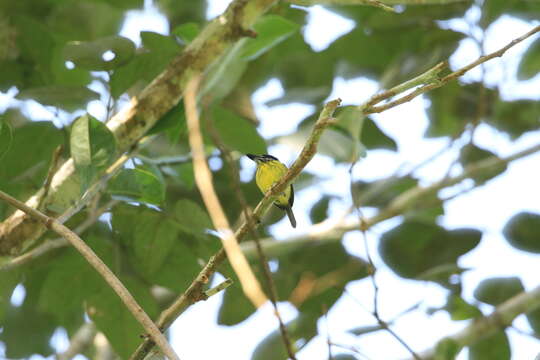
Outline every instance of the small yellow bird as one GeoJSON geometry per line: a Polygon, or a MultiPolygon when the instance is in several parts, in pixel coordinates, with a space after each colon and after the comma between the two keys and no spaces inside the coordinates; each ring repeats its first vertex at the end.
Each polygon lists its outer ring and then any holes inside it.
{"type": "MultiPolygon", "coordinates": [[[[247,154],[245,155],[257,164],[256,176],[256,183],[260,190],[264,194],[287,173],[288,168],[275,157],[267,154],[259,155],[247,154]]],[[[294,190],[292,184],[287,189],[278,196],[274,203],[279,208],[286,211],[288,217],[293,228],[296,228],[296,221],[292,209],[294,201],[294,190]]]]}

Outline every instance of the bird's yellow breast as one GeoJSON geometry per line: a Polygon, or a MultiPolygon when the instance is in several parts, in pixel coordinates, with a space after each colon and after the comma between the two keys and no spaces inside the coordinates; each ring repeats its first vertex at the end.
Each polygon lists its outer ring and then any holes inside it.
{"type": "MultiPolygon", "coordinates": [[[[261,191],[265,193],[271,188],[273,184],[280,180],[287,172],[287,167],[281,163],[277,161],[271,161],[273,162],[260,163],[257,168],[256,175],[256,182],[261,191]]],[[[287,206],[291,193],[290,187],[288,187],[283,193],[279,195],[275,202],[283,206],[287,206]]]]}

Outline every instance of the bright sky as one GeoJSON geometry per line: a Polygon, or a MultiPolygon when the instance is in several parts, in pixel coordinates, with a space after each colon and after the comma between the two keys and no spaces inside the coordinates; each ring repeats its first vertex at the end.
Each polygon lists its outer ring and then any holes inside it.
{"type": "MultiPolygon", "coordinates": [[[[506,173],[482,187],[447,203],[440,223],[450,228],[469,226],[483,229],[484,236],[480,246],[460,260],[460,266],[473,268],[464,275],[466,300],[472,301],[472,292],[481,279],[493,276],[519,276],[528,289],[538,285],[537,272],[530,270],[538,268],[538,257],[510,248],[501,236],[501,229],[509,217],[523,209],[540,212],[540,199],[530,193],[540,182],[540,172],[531,170],[539,167],[540,155],[535,155],[512,165],[506,173]]],[[[276,328],[277,324],[271,308],[268,304],[241,324],[231,327],[216,326],[217,311],[222,296],[216,296],[193,306],[172,326],[173,345],[183,360],[222,358],[224,353],[230,359],[249,359],[254,348],[263,337],[276,328]]],[[[355,168],[354,178],[374,179],[392,174],[403,163],[416,164],[447,145],[447,139],[425,140],[423,136],[428,120],[424,111],[429,105],[427,98],[419,98],[374,117],[380,127],[399,144],[399,155],[386,151],[371,151],[355,168]]],[[[390,335],[378,333],[356,339],[345,331],[363,325],[375,324],[371,315],[348,296],[343,296],[328,314],[328,324],[319,322],[319,336],[297,355],[299,359],[320,359],[327,355],[326,335],[328,327],[332,341],[356,346],[372,359],[400,359],[410,356],[390,335]]],[[[422,309],[444,305],[446,293],[439,286],[401,279],[386,269],[377,255],[377,236],[397,224],[397,219],[376,226],[369,234],[370,253],[379,269],[377,279],[380,289],[380,307],[383,318],[388,319],[419,301],[423,301],[422,309]]],[[[272,228],[277,239],[305,232],[310,226],[306,211],[320,196],[321,189],[346,197],[349,183],[348,166],[334,165],[333,161],[323,156],[316,156],[306,170],[324,175],[334,174],[333,178],[319,187],[298,192],[295,203],[295,212],[299,225],[294,231],[284,220],[272,228]]],[[[300,120],[313,111],[312,107],[300,104],[266,107],[264,102],[282,95],[281,83],[274,78],[252,96],[258,116],[262,122],[258,131],[267,138],[293,132],[300,120]],[[276,118],[286,120],[276,124],[276,118]]],[[[468,322],[452,322],[443,311],[428,317],[417,311],[400,319],[393,328],[411,346],[418,351],[431,346],[435,341],[462,328],[468,322]]],[[[540,76],[525,82],[515,82],[516,55],[525,51],[532,38],[510,50],[502,59],[495,60],[485,65],[490,72],[487,83],[496,84],[505,75],[505,81],[500,89],[505,98],[538,97],[540,76]]],[[[305,37],[315,51],[324,50],[333,40],[353,29],[354,23],[315,5],[309,9],[309,23],[303,31],[305,37]]],[[[120,34],[140,43],[139,31],[146,30],[167,34],[166,18],[147,0],[144,11],[130,11],[120,34]]],[[[475,135],[475,142],[501,155],[510,154],[540,141],[540,132],[529,133],[513,143],[504,135],[481,125],[475,135]]],[[[337,78],[330,98],[342,97],[344,104],[359,104],[377,91],[377,83],[364,79],[345,80],[337,78]]],[[[530,24],[505,16],[487,32],[486,52],[493,51],[530,29],[530,24]]],[[[515,331],[509,331],[515,359],[532,359],[538,352],[538,342],[524,336],[517,336],[515,331]]],[[[450,153],[417,173],[425,183],[439,179],[457,154],[450,153]]],[[[373,288],[367,279],[349,284],[348,291],[367,308],[371,308],[373,288]]],[[[462,66],[479,55],[472,41],[464,40],[451,61],[452,68],[462,66]]],[[[366,258],[359,233],[349,233],[343,241],[350,252],[366,258]]],[[[270,152],[287,164],[297,155],[284,145],[271,146],[270,152]]],[[[208,18],[222,14],[230,0],[209,1],[208,18]]],[[[287,303],[281,303],[279,309],[286,320],[293,318],[297,311],[287,303]]],[[[250,162],[244,161],[242,179],[251,179],[254,169],[250,162]]],[[[97,117],[104,116],[102,103],[94,102],[88,108],[97,117]]],[[[53,342],[60,348],[67,346],[65,332],[59,331],[53,342]]],[[[333,214],[345,210],[349,206],[336,200],[330,204],[333,214]]],[[[28,112],[41,112],[44,118],[51,118],[40,105],[30,102],[28,112]]],[[[467,24],[459,20],[444,22],[444,26],[461,29],[467,24]]],[[[528,331],[528,325],[521,315],[515,323],[519,328],[528,331]]],[[[15,93],[0,96],[0,110],[15,93]]],[[[473,71],[463,79],[470,81],[478,77],[478,71],[473,71]]],[[[13,297],[14,304],[25,296],[21,289],[13,297]]],[[[467,15],[473,20],[478,14],[472,11],[467,15]]],[[[490,306],[483,306],[484,314],[491,311],[490,306]]],[[[458,359],[466,359],[464,351],[458,359]]],[[[334,348],[334,354],[342,352],[334,348]]]]}

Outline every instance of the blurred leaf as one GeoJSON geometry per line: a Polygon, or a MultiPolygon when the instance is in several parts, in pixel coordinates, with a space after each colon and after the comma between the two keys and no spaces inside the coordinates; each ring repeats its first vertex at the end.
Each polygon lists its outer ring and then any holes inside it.
{"type": "Polygon", "coordinates": [[[172,34],[176,35],[176,36],[186,44],[188,44],[196,38],[200,31],[200,27],[198,23],[190,22],[178,26],[172,30],[172,34]]]}
{"type": "MultiPolygon", "coordinates": [[[[145,333],[145,331],[114,292],[109,287],[105,286],[95,293],[87,300],[87,313],[100,331],[104,333],[116,353],[122,358],[128,358],[141,342],[140,335],[145,333]]],[[[153,318],[157,315],[158,309],[155,301],[148,290],[141,282],[130,277],[123,277],[121,280],[148,315],[153,318]]]]}
{"type": "Polygon", "coordinates": [[[81,184],[81,193],[85,191],[103,170],[104,171],[114,158],[116,150],[116,142],[113,134],[104,123],[87,114],[75,120],[72,126],[70,138],[70,149],[81,184]]]}
{"type": "Polygon", "coordinates": [[[476,307],[466,302],[464,299],[457,295],[453,294],[449,294],[445,308],[449,313],[451,315],[451,319],[455,321],[464,320],[475,318],[482,316],[482,312],[476,307]]]}
{"type": "MultiPolygon", "coordinates": [[[[286,324],[293,348],[297,351],[295,344],[299,342],[305,344],[317,334],[317,323],[318,315],[310,313],[301,313],[300,315],[290,322],[286,324]]],[[[288,358],[279,329],[276,329],[262,340],[255,349],[251,357],[251,360],[287,360],[288,358]]]]}
{"type": "Polygon", "coordinates": [[[73,111],[82,108],[90,101],[99,99],[99,95],[98,93],[83,86],[53,85],[36,88],[32,88],[24,90],[17,94],[16,98],[22,100],[34,100],[42,104],[61,108],[67,111],[73,111]]]}
{"type": "Polygon", "coordinates": [[[478,300],[485,303],[496,306],[525,290],[521,281],[518,277],[498,277],[494,278],[484,279],[477,287],[474,292],[474,297],[478,300]]]}
{"type": "Polygon", "coordinates": [[[165,199],[165,186],[164,181],[144,167],[138,167],[134,169],[124,169],[115,176],[110,182],[106,192],[108,192],[115,197],[129,201],[143,202],[156,205],[160,205],[165,199]]]}
{"type": "Polygon", "coordinates": [[[209,229],[213,229],[213,225],[206,211],[201,208],[197,203],[187,199],[182,199],[177,201],[174,208],[175,212],[174,216],[180,225],[183,231],[196,235],[202,235],[209,229]]]}
{"type": "Polygon", "coordinates": [[[385,134],[370,117],[366,117],[363,124],[362,131],[360,138],[361,141],[367,149],[373,150],[376,149],[385,149],[393,151],[397,151],[397,145],[395,141],[390,137],[385,134]]]}
{"type": "Polygon", "coordinates": [[[5,346],[5,356],[8,358],[26,358],[36,354],[39,354],[46,357],[54,353],[50,345],[50,340],[56,327],[56,325],[51,315],[44,314],[31,307],[17,307],[11,306],[2,322],[2,333],[0,333],[0,339],[5,346]],[[21,326],[21,324],[31,324],[31,326],[21,326]]]}
{"type": "MultiPolygon", "coordinates": [[[[464,168],[477,162],[483,160],[493,157],[497,157],[498,158],[496,154],[490,151],[477,146],[473,144],[469,143],[461,148],[460,153],[459,159],[464,168]]],[[[507,170],[507,165],[503,164],[486,172],[478,174],[472,177],[476,183],[480,185],[494,178],[502,173],[507,170]]]]}
{"type": "MultiPolygon", "coordinates": [[[[477,113],[477,106],[478,98],[480,91],[480,84],[462,85],[456,81],[447,84],[443,87],[434,90],[428,93],[431,104],[428,110],[429,124],[425,136],[428,137],[436,137],[447,136],[454,137],[460,133],[464,128],[466,124],[474,119],[477,113]]],[[[488,89],[484,90],[489,93],[488,89]]]]}
{"type": "Polygon", "coordinates": [[[469,347],[469,360],[511,360],[511,352],[509,340],[504,330],[501,330],[496,333],[482,339],[469,347]]]}
{"type": "Polygon", "coordinates": [[[540,4],[534,1],[508,0],[491,0],[482,6],[482,11],[480,23],[483,28],[486,28],[501,16],[505,14],[521,18],[529,21],[538,19],[540,16],[540,4]]]}
{"type": "Polygon", "coordinates": [[[116,69],[113,73],[110,80],[111,93],[113,97],[117,98],[137,83],[140,82],[144,85],[148,83],[156,77],[161,72],[177,53],[175,52],[150,52],[148,53],[142,53],[135,55],[133,59],[127,64],[116,69]]]}
{"type": "Polygon", "coordinates": [[[254,30],[257,34],[256,38],[247,40],[242,52],[242,56],[244,59],[251,60],[255,59],[274,46],[284,40],[300,28],[298,25],[278,15],[265,15],[258,20],[254,26],[254,30]]]}
{"type": "Polygon", "coordinates": [[[474,229],[458,229],[449,231],[433,223],[426,223],[413,220],[405,222],[382,235],[379,245],[379,252],[385,263],[397,274],[402,277],[414,279],[433,268],[445,264],[454,264],[460,256],[468,252],[477,246],[483,233],[474,229]]]}
{"type": "Polygon", "coordinates": [[[507,241],[514,247],[521,250],[534,253],[540,253],[540,237],[537,230],[540,228],[540,214],[529,212],[520,212],[511,218],[504,227],[503,233],[507,241]]]}
{"type": "Polygon", "coordinates": [[[311,222],[315,224],[323,221],[327,219],[328,217],[328,209],[331,198],[330,196],[324,196],[316,202],[313,206],[310,211],[310,216],[311,222]]]}
{"type": "Polygon", "coordinates": [[[349,354],[336,354],[338,355],[333,355],[333,360],[355,360],[358,359],[354,356],[349,354]]]}
{"type": "Polygon", "coordinates": [[[498,129],[505,132],[510,135],[511,138],[515,139],[519,137],[525,132],[538,130],[540,123],[540,102],[533,100],[518,100],[514,101],[499,101],[494,104],[493,115],[485,120],[498,129]]]}
{"type": "Polygon", "coordinates": [[[125,64],[131,60],[135,53],[135,44],[130,40],[121,36],[116,35],[98,39],[93,41],[73,41],[69,42],[64,46],[63,53],[65,60],[73,62],[76,67],[94,71],[106,71],[114,69],[125,64]],[[112,52],[113,58],[106,60],[107,54],[112,52]]]}
{"type": "Polygon", "coordinates": [[[517,78],[520,80],[527,80],[532,78],[537,75],[540,71],[540,38],[537,38],[528,48],[523,56],[520,61],[518,68],[517,78]]]}
{"type": "Polygon", "coordinates": [[[187,127],[185,115],[184,104],[182,100],[178,104],[173,107],[164,115],[159,119],[156,123],[147,133],[147,135],[158,134],[156,133],[165,132],[172,143],[177,143],[180,139],[180,135],[186,131],[187,127]]]}
{"type": "Polygon", "coordinates": [[[436,345],[434,360],[454,360],[457,356],[461,349],[457,343],[452,338],[447,337],[439,341],[436,345]]]}
{"type": "Polygon", "coordinates": [[[11,128],[9,124],[4,119],[2,115],[0,115],[0,161],[2,158],[8,151],[11,146],[12,140],[13,137],[11,128]]]}
{"type": "Polygon", "coordinates": [[[16,178],[31,170],[31,182],[37,186],[46,175],[51,157],[54,150],[63,140],[62,133],[50,122],[42,122],[32,122],[28,123],[23,126],[12,129],[13,140],[10,147],[5,154],[7,155],[0,162],[0,182],[7,181],[27,182],[28,179],[16,179],[16,178]]]}
{"type": "Polygon", "coordinates": [[[266,144],[264,140],[259,134],[254,125],[245,119],[219,106],[212,107],[212,119],[215,127],[225,145],[231,149],[236,150],[242,153],[252,153],[263,154],[267,152],[266,148],[266,144]]]}
{"type": "Polygon", "coordinates": [[[365,156],[365,146],[360,141],[360,139],[365,118],[356,106],[345,106],[337,109],[335,119],[336,117],[337,122],[335,126],[344,130],[353,140],[353,151],[352,156],[349,162],[353,163],[357,161],[361,156],[365,156]]]}
{"type": "Polygon", "coordinates": [[[181,48],[179,44],[175,41],[173,37],[149,31],[141,31],[140,34],[142,42],[145,48],[152,52],[159,53],[176,53],[180,52],[181,48]]]}

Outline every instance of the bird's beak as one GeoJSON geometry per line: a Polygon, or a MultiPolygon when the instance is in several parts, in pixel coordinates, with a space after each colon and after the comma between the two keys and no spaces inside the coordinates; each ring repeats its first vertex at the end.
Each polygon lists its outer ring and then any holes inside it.
{"type": "Polygon", "coordinates": [[[259,157],[257,155],[251,154],[246,154],[247,157],[254,161],[257,161],[255,160],[259,157]]]}

